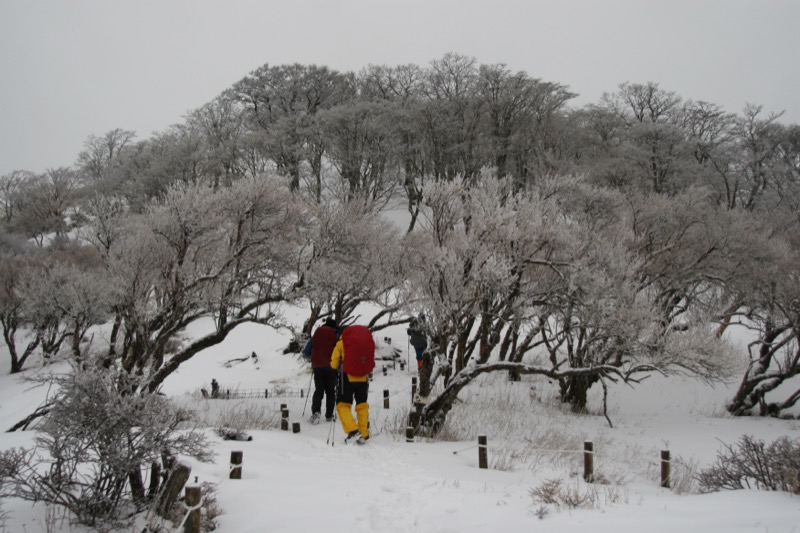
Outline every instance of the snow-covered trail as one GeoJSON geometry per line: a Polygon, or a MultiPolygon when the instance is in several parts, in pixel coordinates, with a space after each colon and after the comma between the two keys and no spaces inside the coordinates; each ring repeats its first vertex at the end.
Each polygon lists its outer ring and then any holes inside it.
{"type": "MultiPolygon", "coordinates": [[[[300,433],[276,430],[252,432],[253,441],[245,442],[215,440],[214,445],[221,459],[216,465],[193,464],[192,480],[217,482],[216,500],[224,513],[217,518],[218,533],[319,533],[321,522],[330,532],[403,533],[411,531],[430,533],[471,533],[501,531],[584,532],[588,529],[621,533],[639,533],[645,523],[650,532],[690,531],[713,515],[730,532],[799,532],[800,527],[780,529],[782,524],[800,523],[800,500],[789,494],[752,491],[704,495],[679,495],[651,484],[635,483],[622,488],[596,485],[597,504],[593,509],[553,510],[542,520],[535,515],[538,507],[528,492],[545,478],[525,470],[508,472],[478,469],[476,449],[451,453],[470,445],[466,443],[407,442],[388,435],[377,435],[365,446],[342,444],[343,434],[337,422],[335,445],[326,444],[329,427],[326,423],[315,426],[304,424],[300,433]],[[228,464],[222,464],[233,450],[243,451],[243,479],[228,480],[228,464]]],[[[576,476],[567,482],[583,491],[587,488],[576,476]]]]}
{"type": "Polygon", "coordinates": [[[243,451],[242,480],[228,480],[228,465],[219,463],[214,465],[193,464],[192,481],[217,483],[217,500],[226,513],[218,518],[219,533],[279,531],[318,531],[320,515],[329,517],[332,531],[394,532],[419,531],[486,531],[492,524],[492,515],[502,509],[502,515],[494,518],[508,521],[508,506],[513,502],[523,522],[529,522],[527,507],[531,504],[527,485],[521,484],[519,475],[477,468],[477,451],[469,456],[451,453],[459,444],[408,443],[385,435],[376,435],[364,446],[342,444],[344,433],[336,422],[334,445],[326,444],[330,424],[315,426],[304,424],[298,434],[287,431],[252,431],[253,441],[219,441],[215,443],[219,458],[229,458],[231,450],[243,451]],[[479,514],[486,519],[475,522],[476,510],[484,507],[479,514]],[[472,510],[463,517],[459,514],[465,507],[472,510]],[[243,522],[249,524],[246,530],[240,529],[243,522]],[[441,475],[452,470],[452,475],[441,475]]]}

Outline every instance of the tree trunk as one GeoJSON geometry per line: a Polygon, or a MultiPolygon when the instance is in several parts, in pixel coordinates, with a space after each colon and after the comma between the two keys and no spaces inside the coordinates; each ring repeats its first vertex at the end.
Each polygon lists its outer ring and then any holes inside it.
{"type": "Polygon", "coordinates": [[[150,481],[148,491],[147,497],[152,500],[158,493],[161,483],[161,465],[159,461],[153,461],[151,465],[150,481]]]}
{"type": "Polygon", "coordinates": [[[760,413],[762,416],[766,414],[777,415],[774,408],[769,406],[765,400],[766,394],[775,389],[787,379],[797,374],[797,365],[800,360],[800,349],[795,350],[794,356],[787,359],[787,363],[793,359],[794,363],[785,365],[786,370],[782,371],[778,368],[773,368],[773,364],[776,354],[782,349],[786,349],[786,345],[793,339],[794,335],[786,335],[789,328],[782,326],[777,327],[767,326],[760,345],[758,359],[752,361],[734,397],[728,405],[727,410],[734,415],[739,416],[751,414],[754,407],[761,405],[760,413]]]}
{"type": "Polygon", "coordinates": [[[587,375],[578,375],[576,376],[570,376],[564,379],[564,383],[566,384],[566,388],[562,390],[562,401],[570,404],[572,412],[577,413],[585,413],[588,400],[588,391],[594,383],[598,380],[597,376],[587,375]]]}
{"type": "Polygon", "coordinates": [[[145,490],[142,475],[140,469],[129,471],[128,476],[128,480],[134,502],[142,502],[145,498],[145,490]]]}

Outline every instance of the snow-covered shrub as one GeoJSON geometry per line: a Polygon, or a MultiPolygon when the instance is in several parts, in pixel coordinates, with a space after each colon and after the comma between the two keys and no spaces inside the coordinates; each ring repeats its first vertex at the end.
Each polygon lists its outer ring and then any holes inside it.
{"type": "Polygon", "coordinates": [[[737,446],[724,444],[722,450],[717,453],[717,460],[713,466],[700,472],[698,479],[701,492],[712,492],[722,490],[753,489],[791,492],[800,495],[800,439],[793,440],[785,436],[768,444],[749,435],[743,435],[737,446]]]}
{"type": "Polygon", "coordinates": [[[174,407],[166,397],[156,394],[137,394],[135,386],[113,371],[83,366],[65,375],[52,377],[58,391],[50,402],[49,412],[41,424],[34,449],[11,449],[0,454],[0,470],[6,479],[5,494],[35,502],[42,502],[66,508],[80,522],[100,531],[112,531],[124,527],[135,514],[147,507],[158,484],[151,480],[149,494],[146,490],[144,476],[154,462],[161,461],[164,453],[190,456],[200,461],[210,461],[212,457],[204,434],[194,431],[177,431],[178,427],[187,417],[183,411],[174,407]]]}

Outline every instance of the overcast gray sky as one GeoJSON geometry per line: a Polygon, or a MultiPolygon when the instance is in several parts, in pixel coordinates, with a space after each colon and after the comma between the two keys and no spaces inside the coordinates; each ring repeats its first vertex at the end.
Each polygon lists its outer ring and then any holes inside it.
{"type": "Polygon", "coordinates": [[[765,111],[785,111],[785,123],[800,123],[800,1],[796,0],[167,0],[0,0],[0,176],[18,168],[37,172],[74,163],[86,137],[116,128],[135,130],[140,140],[181,121],[186,112],[201,106],[260,65],[293,63],[325,65],[338,70],[357,70],[369,64],[416,64],[423,66],[449,52],[475,57],[479,63],[501,63],[536,78],[565,84],[580,95],[574,106],[596,101],[603,92],[613,92],[621,82],[655,82],[687,99],[710,101],[738,113],[746,103],[763,104],[765,111]]]}

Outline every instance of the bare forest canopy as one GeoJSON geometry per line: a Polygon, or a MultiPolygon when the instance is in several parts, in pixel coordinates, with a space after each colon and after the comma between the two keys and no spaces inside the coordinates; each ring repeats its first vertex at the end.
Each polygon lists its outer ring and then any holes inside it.
{"type": "Polygon", "coordinates": [[[503,370],[515,380],[526,374],[546,374],[576,412],[585,409],[590,388],[655,372],[686,372],[713,381],[736,375],[742,385],[728,407],[735,414],[781,414],[796,404],[800,391],[785,389],[798,372],[800,320],[799,288],[800,128],[752,103],[733,114],[712,103],[687,99],[653,82],[624,82],[591,105],[570,107],[574,95],[566,86],[451,53],[426,65],[367,66],[356,74],[314,65],[263,65],[167,130],[138,141],[135,132],[119,128],[87,138],[75,164],[35,174],[22,170],[1,176],[0,314],[14,373],[35,353],[46,360],[63,356],[118,373],[122,393],[152,393],[184,362],[248,321],[291,330],[299,342],[325,317],[352,321],[363,303],[379,311],[361,319],[376,330],[403,323],[423,311],[429,340],[428,380],[442,379],[449,387],[422,419],[429,429],[440,423],[457,391],[482,372],[503,370]],[[205,316],[214,318],[214,332],[188,343],[179,336],[187,325],[205,316]],[[285,324],[280,309],[285,304],[306,304],[309,318],[304,324],[285,324]],[[729,325],[748,329],[753,344],[736,348],[725,341],[729,325]],[[93,327],[107,324],[111,335],[102,346],[88,341],[93,327]]]}

